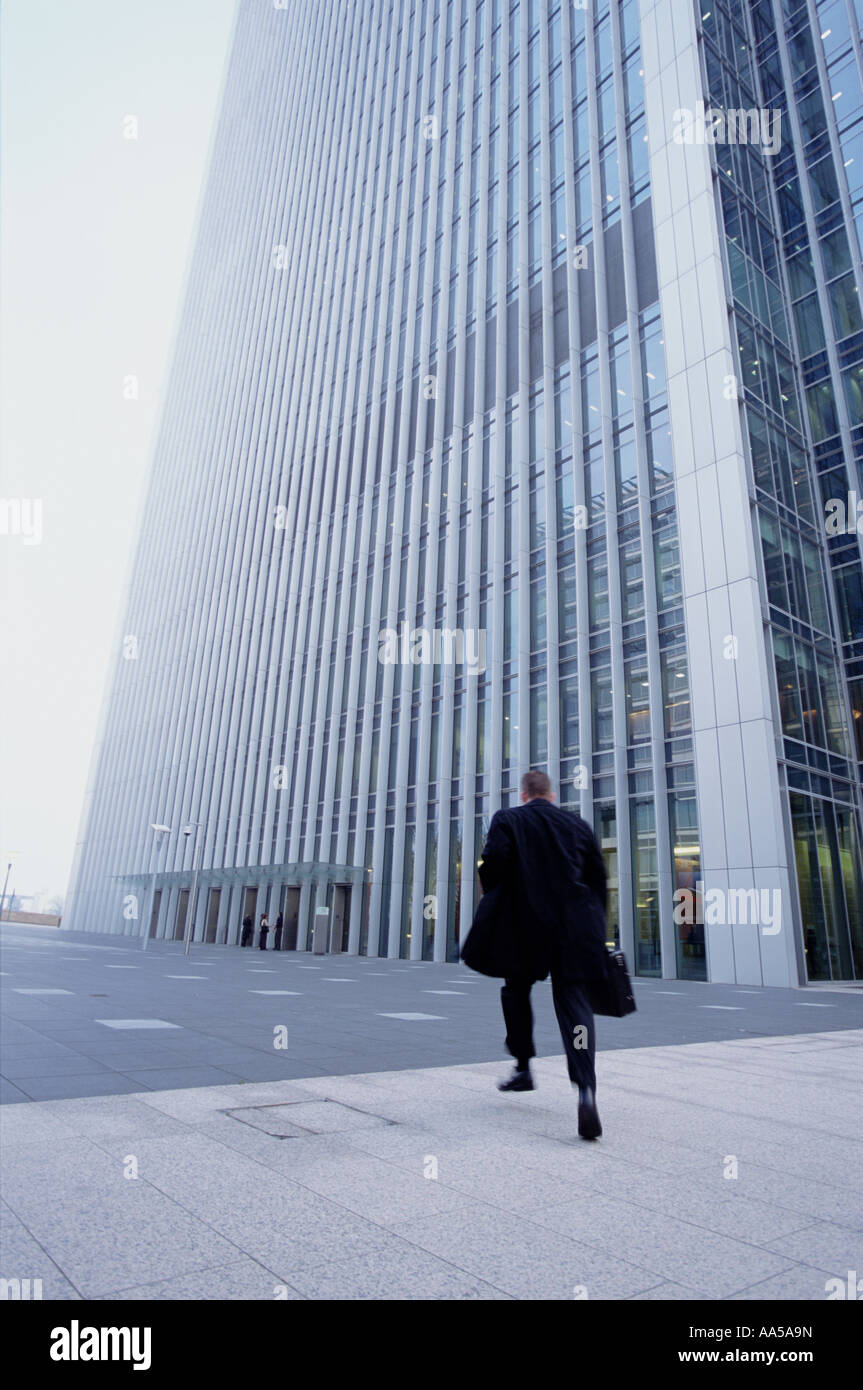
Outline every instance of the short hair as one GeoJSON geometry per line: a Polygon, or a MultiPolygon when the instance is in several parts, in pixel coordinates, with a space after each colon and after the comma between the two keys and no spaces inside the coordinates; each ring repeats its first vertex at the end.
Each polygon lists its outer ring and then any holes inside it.
{"type": "Polygon", "coordinates": [[[551,781],[548,775],[541,770],[531,769],[524,774],[521,779],[521,791],[530,799],[538,797],[548,797],[552,789],[551,781]]]}

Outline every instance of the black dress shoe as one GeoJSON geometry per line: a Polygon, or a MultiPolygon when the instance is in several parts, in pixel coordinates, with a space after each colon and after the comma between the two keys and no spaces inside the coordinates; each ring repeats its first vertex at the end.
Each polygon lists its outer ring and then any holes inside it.
{"type": "Polygon", "coordinates": [[[578,1132],[580,1137],[586,1140],[594,1140],[601,1136],[602,1130],[593,1090],[589,1088],[579,1088],[578,1121],[578,1132]]]}
{"type": "Polygon", "coordinates": [[[529,1070],[520,1070],[516,1068],[509,1080],[498,1083],[498,1089],[503,1092],[522,1092],[531,1091],[535,1088],[532,1076],[529,1070]]]}

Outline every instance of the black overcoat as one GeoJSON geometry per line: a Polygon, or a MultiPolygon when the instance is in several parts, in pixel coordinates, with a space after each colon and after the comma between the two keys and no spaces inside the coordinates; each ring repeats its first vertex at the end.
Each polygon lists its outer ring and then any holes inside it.
{"type": "Polygon", "coordinates": [[[484,891],[462,950],[462,960],[477,972],[502,978],[525,977],[538,980],[546,978],[553,964],[572,979],[590,980],[604,977],[606,965],[606,873],[602,853],[589,825],[582,818],[541,797],[494,814],[478,871],[484,891]]]}

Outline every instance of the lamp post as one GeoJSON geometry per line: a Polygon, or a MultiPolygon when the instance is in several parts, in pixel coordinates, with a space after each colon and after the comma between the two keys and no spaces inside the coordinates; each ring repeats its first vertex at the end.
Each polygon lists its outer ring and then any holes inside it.
{"type": "MultiPolygon", "coordinates": [[[[152,921],[153,910],[155,903],[156,881],[156,868],[153,868],[151,876],[152,880],[149,911],[142,925],[142,950],[146,950],[148,943],[152,921]]],[[[150,829],[156,833],[156,837],[153,843],[153,849],[151,857],[158,853],[158,834],[163,833],[171,834],[171,827],[161,824],[151,823],[150,829]]]]}
{"type": "Polygon", "coordinates": [[[193,852],[193,862],[194,868],[193,883],[184,935],[184,955],[188,956],[190,951],[191,937],[194,925],[194,916],[196,908],[198,877],[200,864],[200,853],[203,843],[203,838],[200,834],[200,822],[183,828],[183,835],[188,838],[194,829],[196,833],[193,852]]]}
{"type": "Polygon", "coordinates": [[[10,874],[12,867],[12,862],[10,859],[7,864],[7,868],[4,883],[2,896],[0,896],[0,920],[2,920],[3,912],[5,908],[6,895],[10,874]]]}
{"type": "MultiPolygon", "coordinates": [[[[2,920],[3,911],[7,909],[7,892],[10,876],[15,860],[22,853],[17,850],[8,849],[3,852],[7,863],[2,895],[0,895],[0,920],[2,920]]],[[[14,899],[14,892],[8,895],[10,904],[14,899]]]]}

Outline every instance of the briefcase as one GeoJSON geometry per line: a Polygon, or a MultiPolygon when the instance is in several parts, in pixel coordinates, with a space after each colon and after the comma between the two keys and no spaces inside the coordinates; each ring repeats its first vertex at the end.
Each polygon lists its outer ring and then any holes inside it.
{"type": "Polygon", "coordinates": [[[636,1004],[623,951],[607,948],[606,953],[604,974],[600,978],[587,981],[587,991],[593,1012],[598,1015],[614,1017],[622,1017],[636,1010],[636,1004]]]}

